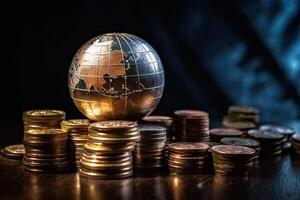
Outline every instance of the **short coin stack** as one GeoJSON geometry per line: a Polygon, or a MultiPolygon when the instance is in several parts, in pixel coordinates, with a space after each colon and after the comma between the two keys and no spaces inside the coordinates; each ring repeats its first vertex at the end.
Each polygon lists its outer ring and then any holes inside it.
{"type": "Polygon", "coordinates": [[[50,129],[46,130],[46,129],[41,130],[35,129],[37,130],[29,130],[24,133],[24,142],[25,152],[23,160],[23,163],[28,171],[41,172],[64,172],[69,170],[68,149],[68,133],[63,131],[60,129],[50,129]]]}
{"type": "Polygon", "coordinates": [[[258,161],[260,149],[260,143],[257,141],[253,139],[248,138],[230,137],[226,137],[221,139],[221,143],[227,145],[239,146],[243,146],[251,148],[255,150],[255,158],[254,156],[255,161],[258,161]]]}
{"type": "Polygon", "coordinates": [[[173,118],[168,116],[154,115],[149,115],[151,116],[146,116],[142,119],[143,123],[152,124],[165,127],[166,128],[167,136],[167,141],[171,141],[173,136],[172,132],[173,130],[174,120],[173,118]]]}
{"type": "Polygon", "coordinates": [[[223,118],[223,124],[225,127],[238,129],[245,130],[253,128],[255,128],[259,122],[259,110],[253,107],[243,106],[230,106],[228,109],[228,115],[223,118]]]}
{"type": "Polygon", "coordinates": [[[146,125],[139,125],[140,135],[141,139],[137,142],[134,153],[134,167],[137,169],[160,168],[164,167],[165,165],[165,148],[166,140],[167,136],[165,127],[153,125],[148,124],[150,125],[144,124],[146,125]]]}
{"type": "Polygon", "coordinates": [[[253,166],[253,162],[255,155],[255,150],[251,148],[247,147],[239,146],[223,145],[213,146],[212,151],[215,173],[216,175],[225,176],[247,176],[249,172],[252,168],[253,166]]]}
{"type": "Polygon", "coordinates": [[[69,149],[70,149],[69,153],[70,159],[70,163],[74,163],[78,169],[80,165],[80,160],[82,149],[88,138],[88,128],[91,123],[91,121],[87,119],[72,119],[68,120],[65,120],[61,122],[61,129],[64,131],[68,132],[69,136],[69,149]]]}
{"type": "Polygon", "coordinates": [[[176,112],[175,110],[176,120],[176,135],[175,137],[177,141],[183,141],[196,142],[209,141],[209,117],[208,113],[203,111],[197,110],[177,110],[176,112]]]}
{"type": "Polygon", "coordinates": [[[292,145],[290,140],[291,140],[292,135],[295,133],[295,130],[289,127],[284,126],[272,125],[263,125],[258,129],[267,131],[274,131],[278,133],[283,135],[284,137],[282,143],[283,141],[282,148],[285,149],[290,149],[292,145]]]}
{"type": "Polygon", "coordinates": [[[142,120],[144,124],[152,124],[165,127],[166,129],[167,135],[167,139],[165,149],[165,153],[166,159],[168,156],[168,147],[167,149],[168,144],[175,140],[174,131],[174,124],[175,126],[174,120],[172,117],[159,115],[151,115],[149,116],[145,116],[142,120]]]}
{"type": "Polygon", "coordinates": [[[188,142],[178,142],[180,143],[175,143],[169,144],[168,149],[169,147],[169,153],[170,153],[168,162],[169,168],[171,174],[188,174],[192,173],[199,174],[204,173],[206,170],[207,156],[207,152],[209,148],[210,147],[206,144],[202,143],[188,142]]]}
{"type": "Polygon", "coordinates": [[[260,155],[266,156],[279,155],[282,153],[282,143],[284,136],[273,131],[266,131],[255,129],[251,129],[253,130],[249,130],[247,134],[248,134],[249,137],[254,139],[260,142],[261,152],[260,150],[260,155]]]}
{"type": "Polygon", "coordinates": [[[31,111],[26,111],[23,113],[23,117],[24,131],[26,132],[27,130],[36,129],[55,129],[60,128],[60,122],[65,119],[65,112],[58,110],[29,110],[31,111]]]}
{"type": "Polygon", "coordinates": [[[241,137],[243,134],[243,132],[237,129],[229,128],[215,128],[210,130],[210,137],[211,141],[218,142],[220,142],[221,139],[225,137],[241,137]]]}
{"type": "Polygon", "coordinates": [[[105,179],[116,178],[116,179],[130,177],[133,173],[132,155],[131,154],[135,147],[136,142],[140,140],[140,135],[138,127],[135,122],[127,121],[103,121],[92,123],[89,128],[88,140],[84,146],[80,162],[80,175],[84,177],[93,178],[105,179]]]}
{"type": "Polygon", "coordinates": [[[2,149],[1,150],[1,154],[7,158],[13,160],[19,161],[22,160],[24,155],[25,151],[23,144],[14,144],[16,145],[11,145],[7,146],[2,149]]]}
{"type": "Polygon", "coordinates": [[[292,141],[293,147],[296,153],[299,154],[300,154],[300,134],[294,134],[292,137],[292,141]]]}

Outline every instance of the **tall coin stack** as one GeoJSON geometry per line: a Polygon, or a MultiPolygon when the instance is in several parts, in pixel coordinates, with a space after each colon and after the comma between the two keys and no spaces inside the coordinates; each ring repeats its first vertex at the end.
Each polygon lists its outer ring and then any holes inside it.
{"type": "Polygon", "coordinates": [[[76,165],[77,169],[79,169],[80,165],[80,159],[84,144],[85,144],[88,138],[88,128],[91,123],[91,121],[87,119],[71,119],[69,120],[65,120],[61,122],[61,129],[64,131],[68,132],[69,136],[69,149],[70,149],[69,153],[70,159],[70,163],[72,163],[76,165]]]}
{"type": "Polygon", "coordinates": [[[282,145],[284,137],[284,136],[274,131],[267,130],[263,130],[253,129],[251,130],[249,130],[248,133],[247,133],[249,137],[254,139],[260,142],[261,152],[260,150],[260,155],[266,156],[279,155],[282,153],[282,145]]]}
{"type": "Polygon", "coordinates": [[[151,116],[146,116],[142,119],[143,123],[152,124],[165,127],[166,129],[167,135],[167,139],[165,147],[165,156],[167,159],[168,155],[168,144],[170,144],[174,139],[175,141],[175,137],[173,133],[174,129],[174,120],[173,118],[168,116],[154,115],[149,115],[151,116]]]}
{"type": "Polygon", "coordinates": [[[239,146],[223,145],[219,145],[212,148],[213,152],[212,151],[215,173],[216,175],[225,176],[247,176],[253,166],[253,162],[255,155],[255,150],[251,148],[247,147],[239,146]]]}
{"type": "Polygon", "coordinates": [[[171,174],[188,174],[193,173],[200,174],[206,172],[207,152],[209,148],[209,146],[208,145],[203,143],[187,142],[180,142],[178,143],[173,143],[168,146],[170,155],[169,154],[169,158],[168,162],[169,168],[171,174]]]}
{"type": "Polygon", "coordinates": [[[35,129],[24,132],[24,144],[25,152],[23,160],[23,164],[25,165],[25,169],[29,171],[40,172],[64,172],[69,169],[68,150],[68,133],[63,131],[60,129],[35,129]]]}
{"type": "Polygon", "coordinates": [[[176,112],[175,110],[176,120],[176,135],[175,137],[177,141],[183,141],[196,142],[209,141],[209,117],[208,113],[203,111],[197,110],[177,110],[176,112]]]}
{"type": "Polygon", "coordinates": [[[147,169],[160,168],[164,167],[165,161],[165,147],[167,136],[165,127],[154,125],[150,125],[144,124],[146,125],[139,125],[140,135],[141,139],[137,142],[134,153],[134,165],[135,169],[147,169]]]}
{"type": "Polygon", "coordinates": [[[130,177],[133,173],[132,155],[131,154],[135,148],[136,142],[140,140],[140,135],[137,123],[129,121],[102,121],[100,122],[92,123],[89,128],[88,140],[83,149],[80,162],[80,175],[84,177],[95,178],[103,179],[122,178],[130,177]]]}
{"type": "Polygon", "coordinates": [[[228,109],[228,115],[223,118],[223,122],[222,122],[225,127],[238,129],[243,130],[247,130],[253,128],[255,128],[259,122],[259,110],[253,107],[245,106],[230,106],[228,109]]]}
{"type": "Polygon", "coordinates": [[[23,117],[24,131],[26,132],[27,130],[36,129],[56,129],[60,128],[60,122],[64,120],[65,118],[65,112],[58,110],[29,110],[31,111],[27,111],[23,112],[23,117]]]}

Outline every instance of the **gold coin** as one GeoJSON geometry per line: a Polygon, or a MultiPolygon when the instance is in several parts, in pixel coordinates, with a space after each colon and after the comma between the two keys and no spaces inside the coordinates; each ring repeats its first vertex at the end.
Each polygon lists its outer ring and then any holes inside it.
{"type": "Polygon", "coordinates": [[[92,172],[86,171],[82,169],[80,169],[80,176],[88,178],[105,179],[118,179],[127,178],[131,176],[132,176],[133,173],[132,170],[131,170],[127,172],[118,173],[110,174],[104,174],[92,172]]]}
{"type": "Polygon", "coordinates": [[[6,149],[4,150],[12,154],[23,155],[25,154],[25,149],[23,144],[14,144],[16,145],[11,145],[7,146],[3,149],[6,149]]]}
{"type": "Polygon", "coordinates": [[[50,117],[61,116],[61,117],[65,116],[65,112],[64,111],[56,110],[28,110],[30,111],[26,111],[22,114],[25,116],[32,117],[50,117]]]}
{"type": "Polygon", "coordinates": [[[255,150],[251,148],[242,146],[224,145],[218,145],[213,147],[212,148],[213,152],[214,152],[225,155],[253,155],[255,154],[255,150]]]}
{"type": "Polygon", "coordinates": [[[60,123],[61,127],[64,129],[83,128],[81,129],[85,128],[87,129],[91,123],[92,122],[88,119],[68,119],[70,120],[65,120],[60,123]]]}
{"type": "Polygon", "coordinates": [[[105,161],[113,161],[120,160],[128,158],[132,158],[131,154],[128,152],[115,155],[99,155],[87,152],[83,150],[81,156],[86,158],[89,159],[97,159],[105,161]]]}
{"type": "Polygon", "coordinates": [[[137,123],[132,121],[116,120],[112,120],[110,121],[104,121],[92,123],[90,127],[92,128],[99,129],[113,129],[111,130],[120,129],[126,129],[135,128],[137,125],[137,123]]]}
{"type": "Polygon", "coordinates": [[[123,136],[122,134],[118,135],[115,135],[115,137],[106,137],[102,135],[102,136],[96,133],[91,133],[87,136],[89,137],[89,141],[97,141],[105,143],[120,143],[135,142],[140,140],[140,136],[138,132],[136,133],[131,135],[127,135],[123,136]]]}
{"type": "Polygon", "coordinates": [[[133,151],[134,149],[134,144],[136,143],[131,143],[123,145],[109,145],[101,143],[91,143],[89,142],[85,144],[84,147],[85,150],[91,152],[108,152],[115,153],[119,152],[121,153],[129,151],[133,151]]]}
{"type": "Polygon", "coordinates": [[[34,136],[54,136],[67,135],[67,132],[64,131],[60,129],[32,129],[34,130],[30,130],[26,131],[26,134],[34,136]]]}
{"type": "Polygon", "coordinates": [[[80,157],[84,162],[91,163],[107,165],[108,163],[109,165],[116,164],[122,164],[126,162],[132,162],[132,157],[126,157],[121,159],[115,160],[105,160],[100,157],[99,159],[99,157],[95,157],[91,156],[87,157],[85,155],[81,155],[81,157],[80,157]]]}
{"type": "Polygon", "coordinates": [[[127,161],[119,163],[113,163],[111,162],[103,164],[101,163],[97,163],[92,161],[88,161],[81,158],[80,163],[80,165],[88,169],[100,170],[103,169],[115,169],[124,168],[132,166],[132,160],[127,161]]]}

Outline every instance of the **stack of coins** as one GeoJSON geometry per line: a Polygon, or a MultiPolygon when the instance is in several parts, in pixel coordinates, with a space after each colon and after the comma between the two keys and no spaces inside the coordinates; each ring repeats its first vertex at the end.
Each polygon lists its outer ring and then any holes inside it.
{"type": "Polygon", "coordinates": [[[26,111],[23,113],[23,117],[24,131],[26,132],[27,130],[36,129],[55,129],[60,128],[60,122],[65,119],[65,112],[58,110],[29,110],[31,111],[26,111]]]}
{"type": "Polygon", "coordinates": [[[107,179],[116,178],[123,178],[130,177],[133,173],[132,155],[131,154],[135,147],[136,142],[140,140],[140,135],[138,127],[135,122],[127,121],[102,121],[100,122],[92,123],[89,127],[88,141],[86,143],[82,152],[80,163],[80,167],[79,171],[81,176],[91,178],[107,179]]]}
{"type": "Polygon", "coordinates": [[[150,125],[144,124],[146,125],[139,125],[140,135],[141,139],[137,142],[134,153],[134,166],[136,169],[159,168],[160,168],[164,167],[165,161],[165,145],[167,136],[165,127],[153,125],[148,124],[150,125]]]}
{"type": "Polygon", "coordinates": [[[175,143],[169,144],[168,149],[169,147],[169,153],[170,153],[168,162],[169,168],[171,174],[191,174],[189,173],[196,174],[203,173],[206,171],[207,153],[209,147],[208,145],[203,143],[187,142],[178,142],[180,143],[175,143]]]}
{"type": "Polygon", "coordinates": [[[79,169],[80,165],[80,159],[84,144],[85,144],[88,138],[88,128],[91,123],[91,121],[87,119],[71,119],[69,120],[65,120],[61,122],[61,129],[64,131],[68,132],[69,136],[69,149],[70,163],[75,164],[77,169],[79,169]]]}
{"type": "Polygon", "coordinates": [[[300,154],[300,134],[294,134],[292,137],[292,144],[294,149],[297,154],[300,154]]]}
{"type": "Polygon", "coordinates": [[[261,152],[260,150],[260,155],[267,156],[276,155],[280,155],[282,152],[282,143],[284,136],[273,131],[266,131],[255,129],[251,129],[253,130],[249,130],[247,134],[248,134],[249,137],[254,139],[260,142],[261,152]]]}
{"type": "Polygon", "coordinates": [[[215,173],[216,175],[225,176],[247,176],[249,172],[252,168],[253,166],[253,162],[255,155],[255,150],[251,148],[247,147],[240,146],[224,145],[219,145],[212,148],[213,152],[212,151],[215,173]]]}
{"type": "Polygon", "coordinates": [[[154,115],[150,115],[152,116],[144,116],[142,120],[145,125],[147,123],[165,127],[166,128],[167,136],[167,141],[171,141],[173,136],[172,131],[173,131],[174,119],[172,117],[166,116],[154,115]]]}
{"type": "Polygon", "coordinates": [[[7,158],[13,160],[20,161],[22,160],[25,153],[25,150],[23,144],[14,144],[16,145],[11,145],[7,146],[2,149],[1,150],[1,154],[7,158]]]}
{"type": "Polygon", "coordinates": [[[211,141],[218,142],[220,142],[221,139],[225,137],[241,137],[243,134],[244,133],[240,130],[231,128],[215,128],[210,130],[210,137],[211,141]]]}
{"type": "Polygon", "coordinates": [[[243,106],[230,106],[228,109],[228,115],[223,118],[223,124],[225,127],[238,129],[245,130],[253,128],[255,128],[259,122],[259,110],[253,107],[243,106]]]}
{"type": "Polygon", "coordinates": [[[29,171],[40,172],[64,172],[69,170],[68,149],[68,133],[63,131],[60,129],[40,129],[42,130],[35,129],[37,130],[29,130],[24,133],[24,144],[25,152],[23,160],[23,164],[25,165],[25,169],[29,171]]]}
{"type": "Polygon", "coordinates": [[[209,141],[209,116],[207,112],[205,112],[197,110],[177,110],[176,112],[175,110],[176,120],[176,132],[175,139],[178,141],[201,142],[204,141],[209,141]]]}
{"type": "Polygon", "coordinates": [[[283,135],[284,136],[283,141],[282,148],[285,150],[290,149],[292,145],[291,142],[291,138],[292,136],[295,132],[295,130],[289,127],[284,126],[272,125],[263,125],[258,129],[263,130],[265,130],[274,131],[278,133],[283,135]]]}
{"type": "Polygon", "coordinates": [[[255,150],[255,156],[254,158],[256,163],[258,161],[260,149],[260,143],[257,141],[253,139],[248,138],[230,137],[226,137],[221,139],[221,143],[227,145],[239,146],[243,146],[251,148],[255,150]]]}

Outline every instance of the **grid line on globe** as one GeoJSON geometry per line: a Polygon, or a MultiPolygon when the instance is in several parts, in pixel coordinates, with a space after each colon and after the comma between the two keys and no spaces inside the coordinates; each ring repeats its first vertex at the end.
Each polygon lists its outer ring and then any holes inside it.
{"type": "Polygon", "coordinates": [[[134,35],[123,33],[108,33],[93,38],[84,44],[77,52],[72,61],[69,71],[69,89],[71,97],[77,108],[87,117],[95,121],[111,119],[119,119],[136,120],[151,113],[155,108],[159,102],[162,96],[164,88],[164,71],[159,57],[153,48],[144,40],[134,35]]]}

